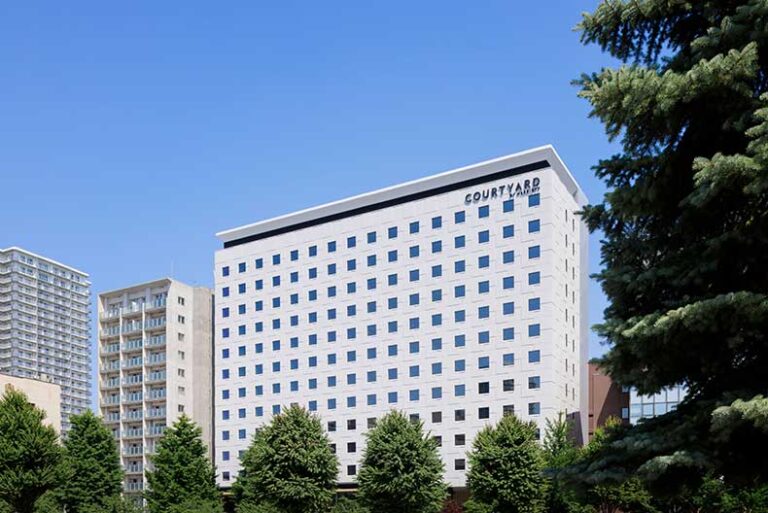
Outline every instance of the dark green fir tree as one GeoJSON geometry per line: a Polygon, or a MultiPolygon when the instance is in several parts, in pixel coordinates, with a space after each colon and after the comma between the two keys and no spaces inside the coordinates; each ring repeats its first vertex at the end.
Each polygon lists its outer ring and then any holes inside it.
{"type": "Polygon", "coordinates": [[[181,511],[190,505],[203,511],[221,512],[221,501],[215,478],[215,470],[208,457],[208,451],[201,437],[201,429],[184,414],[166,431],[158,444],[156,453],[152,458],[154,470],[146,472],[149,489],[145,494],[148,513],[168,513],[172,511],[181,511]]]}
{"type": "Polygon", "coordinates": [[[610,302],[598,331],[609,346],[601,364],[614,380],[649,395],[676,384],[688,387],[688,397],[678,409],[620,434],[581,469],[581,476],[594,481],[621,481],[638,474],[660,491],[685,485],[710,471],[730,482],[765,482],[768,477],[768,459],[760,448],[768,447],[768,208],[768,3],[759,0],[699,1],[638,0],[605,0],[579,25],[584,43],[595,43],[624,64],[581,77],[581,96],[591,103],[592,115],[604,123],[609,138],[622,142],[620,151],[596,164],[596,174],[609,188],[602,202],[585,208],[585,218],[591,230],[603,233],[602,270],[597,277],[610,302]]]}

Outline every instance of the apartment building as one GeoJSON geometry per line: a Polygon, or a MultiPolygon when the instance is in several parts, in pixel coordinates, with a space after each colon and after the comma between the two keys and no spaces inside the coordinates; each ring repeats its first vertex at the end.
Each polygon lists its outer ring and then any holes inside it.
{"type": "Polygon", "coordinates": [[[0,372],[14,377],[38,380],[58,385],[61,391],[60,424],[63,436],[70,428],[69,416],[84,412],[90,405],[91,384],[90,375],[90,284],[88,274],[54,260],[17,247],[0,249],[0,372]]]}
{"type": "Polygon", "coordinates": [[[124,490],[126,494],[138,496],[145,488],[144,471],[151,466],[149,459],[165,429],[184,413],[202,427],[204,441],[211,447],[212,402],[212,292],[208,288],[192,286],[167,278],[100,294],[98,299],[99,331],[99,404],[102,417],[118,441],[126,474],[124,490]]]}

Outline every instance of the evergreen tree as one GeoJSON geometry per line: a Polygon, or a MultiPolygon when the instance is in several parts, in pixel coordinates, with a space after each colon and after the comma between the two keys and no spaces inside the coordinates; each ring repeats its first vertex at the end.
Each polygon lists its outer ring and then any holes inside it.
{"type": "Polygon", "coordinates": [[[542,444],[548,481],[546,501],[546,512],[551,513],[570,513],[581,509],[575,493],[568,487],[560,475],[561,471],[576,463],[580,455],[580,449],[576,446],[573,436],[573,424],[566,419],[561,412],[556,420],[546,419],[546,428],[542,444]]]}
{"type": "Polygon", "coordinates": [[[100,419],[88,409],[84,414],[71,417],[72,427],[64,443],[64,480],[58,492],[59,502],[66,507],[67,513],[83,513],[88,508],[104,509],[106,503],[119,497],[122,490],[123,474],[117,444],[113,436],[100,419]]]}
{"type": "Polygon", "coordinates": [[[411,422],[403,413],[392,411],[379,420],[376,426],[367,433],[367,443],[358,477],[359,497],[362,503],[372,511],[378,513],[436,513],[440,511],[447,496],[447,487],[443,479],[444,466],[439,456],[436,441],[423,431],[423,424],[419,422],[411,422]]]}
{"type": "Polygon", "coordinates": [[[54,428],[43,424],[45,413],[31,404],[25,395],[9,386],[0,400],[0,511],[4,507],[15,513],[33,513],[37,502],[43,495],[52,490],[60,483],[60,465],[62,453],[54,428]]]}
{"type": "Polygon", "coordinates": [[[331,505],[335,492],[338,469],[338,462],[319,418],[300,406],[291,406],[282,413],[273,417],[272,422],[255,434],[251,445],[242,458],[242,470],[233,488],[238,502],[238,511],[269,511],[273,509],[287,513],[316,513],[326,511],[331,505]]]}
{"type": "Polygon", "coordinates": [[[531,422],[523,422],[513,415],[505,415],[496,426],[487,426],[478,433],[469,456],[470,467],[467,476],[467,483],[472,495],[473,507],[471,511],[482,511],[484,506],[495,513],[539,513],[543,511],[546,488],[546,481],[543,474],[544,462],[542,451],[536,440],[536,425],[531,422]]]}
{"type": "Polygon", "coordinates": [[[158,443],[156,453],[152,458],[154,470],[145,472],[149,487],[145,496],[149,513],[167,513],[185,504],[194,504],[200,508],[207,508],[211,511],[221,511],[220,497],[215,478],[215,469],[207,457],[208,450],[201,437],[201,429],[184,414],[167,431],[158,443]]]}
{"type": "Polygon", "coordinates": [[[622,150],[596,165],[595,172],[610,188],[602,202],[585,208],[585,218],[591,230],[603,232],[602,270],[597,276],[610,302],[598,331],[610,346],[601,364],[615,381],[649,395],[679,383],[688,386],[688,398],[678,409],[626,432],[582,468],[587,479],[618,482],[638,473],[652,483],[682,486],[709,469],[731,481],[768,480],[768,459],[754,448],[768,446],[768,263],[768,24],[768,3],[759,0],[697,1],[641,0],[605,0],[579,25],[584,43],[595,43],[626,65],[581,77],[581,95],[591,103],[593,116],[603,121],[610,139],[621,139],[622,150]]]}

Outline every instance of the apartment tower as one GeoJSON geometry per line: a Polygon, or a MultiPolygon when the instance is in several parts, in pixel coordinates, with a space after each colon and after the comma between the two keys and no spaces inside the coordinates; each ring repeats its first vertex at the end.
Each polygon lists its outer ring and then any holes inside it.
{"type": "Polygon", "coordinates": [[[70,429],[70,416],[84,412],[90,405],[91,384],[90,377],[90,285],[88,274],[53,260],[16,247],[0,250],[0,373],[20,378],[29,378],[55,384],[61,388],[60,422],[63,435],[70,429]]]}
{"type": "Polygon", "coordinates": [[[154,453],[156,445],[167,427],[185,413],[202,428],[204,441],[211,447],[212,400],[212,294],[210,289],[190,286],[172,279],[162,279],[100,294],[98,301],[99,327],[99,403],[102,416],[118,441],[125,473],[125,494],[138,496],[145,488],[144,471],[151,467],[148,456],[154,453]]]}

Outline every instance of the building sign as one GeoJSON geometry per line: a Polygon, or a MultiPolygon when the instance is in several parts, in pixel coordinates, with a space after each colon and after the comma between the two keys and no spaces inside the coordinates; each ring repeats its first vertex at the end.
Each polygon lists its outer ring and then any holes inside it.
{"type": "Polygon", "coordinates": [[[535,178],[492,187],[479,190],[466,194],[465,199],[465,204],[477,203],[495,199],[502,199],[513,198],[519,196],[525,196],[530,194],[539,192],[540,188],[540,178],[536,177],[535,178]]]}

